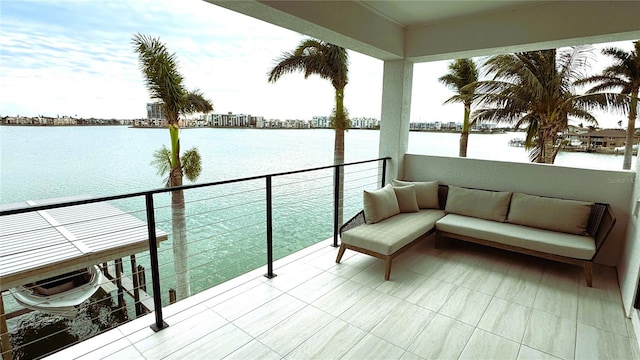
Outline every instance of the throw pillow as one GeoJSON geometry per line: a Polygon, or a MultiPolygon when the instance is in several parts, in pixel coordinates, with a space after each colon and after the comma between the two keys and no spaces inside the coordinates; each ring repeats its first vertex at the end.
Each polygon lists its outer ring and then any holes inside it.
{"type": "Polygon", "coordinates": [[[380,221],[400,213],[399,207],[395,193],[391,185],[387,184],[386,186],[380,189],[372,191],[364,190],[363,197],[365,220],[367,224],[372,224],[380,221]]]}
{"type": "Polygon", "coordinates": [[[393,187],[397,200],[400,212],[402,213],[409,212],[415,212],[419,211],[418,203],[417,203],[415,187],[414,185],[409,185],[407,186],[393,187]]]}
{"type": "Polygon", "coordinates": [[[417,202],[420,209],[439,209],[438,190],[438,181],[420,182],[412,182],[396,180],[393,180],[392,183],[395,186],[401,186],[414,185],[416,194],[417,202]]]}
{"type": "Polygon", "coordinates": [[[587,225],[592,207],[592,203],[581,201],[549,198],[518,193],[514,193],[512,199],[508,217],[508,221],[515,224],[580,235],[587,235],[587,225]]]}
{"type": "Polygon", "coordinates": [[[506,220],[511,196],[511,192],[502,192],[482,190],[471,189],[449,186],[449,188],[445,210],[447,213],[451,213],[490,220],[501,222],[506,220]]]}

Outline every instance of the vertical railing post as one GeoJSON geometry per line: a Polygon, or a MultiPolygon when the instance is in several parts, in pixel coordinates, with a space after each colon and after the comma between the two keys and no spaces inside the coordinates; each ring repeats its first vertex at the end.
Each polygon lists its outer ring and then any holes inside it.
{"type": "Polygon", "coordinates": [[[381,187],[384,187],[386,182],[386,174],[387,158],[385,158],[383,159],[382,170],[381,183],[381,187]]]}
{"type": "Polygon", "coordinates": [[[276,276],[273,272],[273,238],[272,207],[272,176],[266,176],[266,201],[267,241],[267,264],[268,272],[264,276],[270,279],[276,276]]]}
{"type": "Polygon", "coordinates": [[[338,248],[338,239],[339,225],[339,199],[340,193],[339,195],[340,179],[340,169],[341,165],[337,165],[334,169],[334,216],[333,239],[333,246],[338,248]]]}
{"type": "Polygon", "coordinates": [[[139,273],[137,269],[137,265],[135,253],[130,256],[130,261],[132,277],[134,287],[133,292],[135,305],[136,317],[144,314],[142,303],[140,301],[140,284],[139,273]]]}
{"type": "Polygon", "coordinates": [[[151,264],[152,284],[154,303],[155,323],[149,327],[156,332],[168,326],[168,324],[163,320],[162,313],[162,307],[160,283],[159,267],[157,245],[157,241],[155,227],[155,218],[153,198],[153,194],[149,193],[145,195],[148,233],[150,257],[151,264]]]}
{"type": "Polygon", "coordinates": [[[640,310],[640,282],[637,287],[635,299],[634,304],[634,308],[640,310]]]}

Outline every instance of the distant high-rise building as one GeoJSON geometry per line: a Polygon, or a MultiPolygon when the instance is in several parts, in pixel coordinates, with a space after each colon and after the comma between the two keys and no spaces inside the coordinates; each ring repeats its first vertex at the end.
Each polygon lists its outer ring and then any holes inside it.
{"type": "Polygon", "coordinates": [[[158,102],[154,102],[156,103],[147,103],[147,118],[150,120],[166,120],[166,117],[164,113],[162,107],[163,109],[162,103],[158,102]]]}
{"type": "Polygon", "coordinates": [[[216,127],[264,127],[264,118],[261,116],[256,116],[245,114],[233,114],[231,111],[226,114],[210,114],[206,115],[206,119],[209,126],[216,127]]]}

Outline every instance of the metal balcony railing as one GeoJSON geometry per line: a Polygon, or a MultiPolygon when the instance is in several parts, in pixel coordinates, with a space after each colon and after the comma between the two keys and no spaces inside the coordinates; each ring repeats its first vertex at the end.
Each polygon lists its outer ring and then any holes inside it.
{"type": "MultiPolygon", "coordinates": [[[[154,312],[156,320],[150,325],[156,332],[168,326],[163,317],[163,307],[255,269],[265,266],[265,277],[276,277],[275,260],[332,237],[332,246],[338,246],[338,230],[342,221],[340,213],[347,219],[362,209],[362,190],[376,188],[384,184],[387,158],[376,159],[237,179],[96,198],[78,197],[73,199],[29,202],[27,206],[0,207],[0,311],[0,330],[3,360],[36,358],[47,355],[119,325],[142,314],[154,312]],[[31,312],[11,296],[18,288],[33,292],[36,286],[47,291],[71,287],[66,293],[73,297],[84,291],[77,281],[90,277],[75,270],[95,268],[106,279],[101,288],[80,306],[74,306],[74,319],[31,312]],[[172,206],[172,198],[179,191],[184,197],[184,208],[172,206]],[[181,236],[181,229],[186,229],[186,236],[181,236]],[[22,316],[31,318],[21,322],[22,316]]],[[[47,298],[41,295],[42,301],[31,305],[46,305],[47,298]]]]}

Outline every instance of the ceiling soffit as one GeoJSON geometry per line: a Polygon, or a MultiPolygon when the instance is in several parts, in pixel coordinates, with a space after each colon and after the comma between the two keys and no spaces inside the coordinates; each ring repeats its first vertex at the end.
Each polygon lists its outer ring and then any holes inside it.
{"type": "Polygon", "coordinates": [[[405,29],[401,26],[388,19],[381,16],[372,10],[355,1],[252,1],[206,0],[206,1],[288,29],[384,60],[399,59],[404,58],[404,39],[405,29]]]}
{"type": "Polygon", "coordinates": [[[551,1],[529,0],[494,0],[490,1],[482,0],[436,0],[420,1],[402,0],[390,1],[368,0],[360,0],[362,4],[372,9],[380,15],[391,20],[404,27],[410,27],[436,23],[469,17],[474,17],[486,15],[492,13],[497,13],[516,8],[532,6],[551,1]]]}
{"type": "Polygon", "coordinates": [[[392,60],[405,59],[416,62],[440,60],[593,43],[640,39],[640,1],[434,1],[286,1],[272,0],[254,1],[205,0],[212,3],[291,30],[345,47],[382,60],[392,60]]]}
{"type": "Polygon", "coordinates": [[[411,27],[406,30],[405,58],[417,62],[490,55],[505,53],[616,41],[640,39],[640,1],[559,1],[545,3],[534,6],[515,8],[510,10],[474,17],[411,27]]]}

